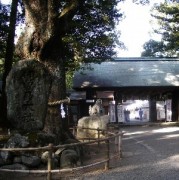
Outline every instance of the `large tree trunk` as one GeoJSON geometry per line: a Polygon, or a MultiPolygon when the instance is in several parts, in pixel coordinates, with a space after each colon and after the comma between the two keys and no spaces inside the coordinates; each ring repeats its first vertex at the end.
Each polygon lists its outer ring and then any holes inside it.
{"type": "Polygon", "coordinates": [[[22,57],[29,58],[33,58],[37,59],[41,61],[45,61],[49,63],[53,62],[61,64],[63,57],[63,46],[62,39],[64,35],[65,35],[69,28],[68,23],[73,17],[78,7],[79,0],[74,0],[64,9],[60,10],[60,5],[61,7],[60,1],[54,0],[40,0],[36,1],[32,0],[23,0],[25,8],[25,16],[26,24],[25,31],[21,37],[19,43],[20,41],[18,48],[16,49],[18,54],[22,57]]]}
{"type": "MultiPolygon", "coordinates": [[[[50,72],[53,80],[49,100],[50,102],[60,100],[66,98],[65,72],[65,69],[63,59],[63,47],[62,38],[65,27],[64,25],[63,27],[64,21],[63,17],[67,18],[67,14],[69,15],[71,10],[69,7],[68,13],[59,16],[59,11],[58,11],[60,3],[56,0],[40,0],[36,1],[32,0],[23,0],[25,8],[25,15],[26,25],[25,30],[19,40],[18,44],[16,48],[16,53],[18,53],[22,59],[35,59],[39,61],[43,62],[50,72]]],[[[55,107],[50,107],[48,108],[44,130],[49,133],[54,133],[60,135],[63,128],[62,123],[62,119],[59,108],[60,109],[59,105],[55,107]]]]}

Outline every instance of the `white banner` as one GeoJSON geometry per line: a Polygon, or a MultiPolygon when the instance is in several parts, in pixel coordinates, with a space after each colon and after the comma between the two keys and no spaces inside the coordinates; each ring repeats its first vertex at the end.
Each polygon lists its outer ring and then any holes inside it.
{"type": "Polygon", "coordinates": [[[171,103],[172,105],[172,100],[166,100],[166,118],[167,116],[166,120],[168,121],[172,121],[172,112],[171,105],[172,107],[171,103]]]}
{"type": "Polygon", "coordinates": [[[110,122],[116,122],[115,109],[115,101],[111,101],[109,105],[109,112],[110,122]]]}
{"type": "Polygon", "coordinates": [[[124,122],[124,115],[123,110],[123,106],[118,104],[117,106],[117,110],[118,122],[124,122]]]}

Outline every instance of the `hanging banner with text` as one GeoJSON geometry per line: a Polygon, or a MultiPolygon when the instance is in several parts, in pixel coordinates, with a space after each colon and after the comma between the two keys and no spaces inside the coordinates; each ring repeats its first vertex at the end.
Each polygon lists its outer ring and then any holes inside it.
{"type": "Polygon", "coordinates": [[[109,104],[109,112],[110,122],[116,122],[115,109],[115,101],[111,101],[109,104]]]}

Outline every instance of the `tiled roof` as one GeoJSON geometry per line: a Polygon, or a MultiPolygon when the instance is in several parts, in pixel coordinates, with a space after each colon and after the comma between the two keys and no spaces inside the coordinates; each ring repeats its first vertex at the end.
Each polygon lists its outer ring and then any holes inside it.
{"type": "Polygon", "coordinates": [[[73,87],[76,88],[102,87],[147,87],[170,86],[179,86],[179,60],[173,59],[167,59],[161,60],[141,58],[118,58],[113,61],[108,62],[104,62],[99,64],[90,63],[92,70],[88,69],[84,70],[85,71],[80,70],[76,72],[74,78],[73,83],[73,87]]]}

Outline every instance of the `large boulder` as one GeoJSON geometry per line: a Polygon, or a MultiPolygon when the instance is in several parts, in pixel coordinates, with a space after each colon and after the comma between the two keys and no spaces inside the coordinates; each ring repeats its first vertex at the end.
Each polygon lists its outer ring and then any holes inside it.
{"type": "Polygon", "coordinates": [[[36,60],[22,60],[14,65],[8,76],[6,81],[7,103],[7,111],[8,119],[13,127],[16,129],[23,130],[26,132],[37,130],[42,130],[43,128],[47,110],[48,100],[51,84],[51,79],[48,71],[43,64],[36,60]]]}
{"type": "Polygon", "coordinates": [[[13,161],[13,156],[12,152],[6,151],[0,151],[0,166],[3,165],[11,164],[13,161]]]}
{"type": "Polygon", "coordinates": [[[16,163],[16,164],[7,165],[1,166],[1,169],[5,169],[16,170],[28,170],[28,167],[24,165],[16,163]]]}
{"type": "Polygon", "coordinates": [[[60,159],[60,167],[63,168],[71,168],[76,167],[79,160],[79,156],[75,150],[71,149],[66,149],[62,151],[60,159]]]}
{"type": "Polygon", "coordinates": [[[21,156],[22,164],[23,164],[29,167],[38,167],[40,165],[41,161],[41,159],[37,156],[29,155],[25,154],[27,155],[23,155],[21,156]]]}
{"type": "MultiPolygon", "coordinates": [[[[13,135],[12,135],[7,142],[7,143],[4,144],[4,148],[23,148],[28,147],[29,143],[28,138],[17,133],[13,135]]],[[[21,162],[22,161],[18,159],[15,156],[15,154],[19,154],[19,152],[5,151],[0,151],[0,165],[10,164],[14,162],[17,163],[21,162]]]]}
{"type": "MultiPolygon", "coordinates": [[[[109,122],[109,116],[107,115],[100,116],[96,115],[94,115],[90,116],[83,117],[77,121],[79,122],[78,123],[77,128],[78,126],[77,133],[77,137],[78,139],[83,138],[98,138],[98,132],[97,130],[81,129],[84,128],[98,129],[98,128],[103,130],[107,130],[107,125],[109,122]]],[[[100,131],[100,137],[104,137],[105,134],[104,131],[100,131]]]]}
{"type": "Polygon", "coordinates": [[[21,134],[17,133],[15,134],[9,138],[9,139],[5,145],[6,148],[24,148],[29,146],[29,144],[28,137],[20,135],[21,134]]]}

